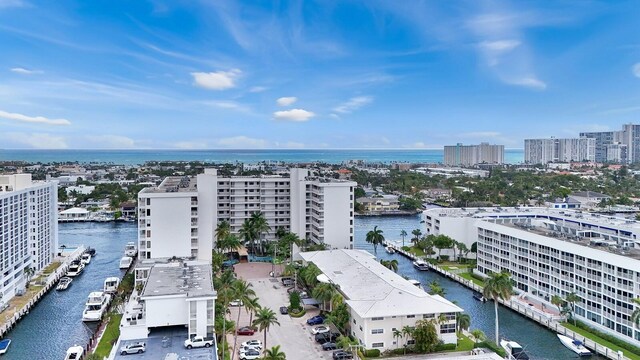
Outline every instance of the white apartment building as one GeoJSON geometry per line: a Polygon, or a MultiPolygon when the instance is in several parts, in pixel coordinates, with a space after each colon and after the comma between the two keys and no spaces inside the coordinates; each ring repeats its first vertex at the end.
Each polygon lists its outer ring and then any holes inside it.
{"type": "Polygon", "coordinates": [[[30,267],[36,272],[40,271],[52,262],[58,246],[57,201],[57,182],[33,182],[30,174],[0,175],[0,296],[0,302],[5,302],[26,288],[25,270],[30,267]]]}
{"type": "MultiPolygon", "coordinates": [[[[408,326],[414,326],[418,320],[435,319],[442,313],[448,321],[436,326],[441,340],[445,343],[458,343],[455,331],[456,315],[464,310],[439,295],[430,295],[420,288],[415,286],[399,275],[380,264],[372,254],[361,250],[342,250],[330,250],[299,253],[304,263],[313,263],[319,268],[329,281],[335,285],[344,298],[350,313],[350,333],[367,349],[391,350],[404,345],[404,343],[396,344],[397,339],[393,337],[393,331],[408,326]]],[[[410,338],[408,344],[414,343],[410,338]]]]}
{"type": "Polygon", "coordinates": [[[621,130],[615,131],[593,132],[586,132],[580,133],[580,137],[595,138],[596,153],[596,157],[595,161],[601,162],[635,163],[640,161],[640,125],[634,124],[624,124],[621,130]]]}
{"type": "Polygon", "coordinates": [[[525,154],[524,159],[527,164],[546,164],[552,162],[568,162],[595,161],[596,155],[596,140],[592,138],[566,138],[564,139],[551,138],[547,139],[525,139],[525,154]]]}
{"type": "Polygon", "coordinates": [[[243,223],[255,212],[262,211],[271,228],[270,233],[265,235],[265,239],[273,239],[278,228],[293,232],[316,243],[323,243],[333,248],[352,248],[353,241],[354,195],[355,182],[312,177],[306,169],[291,169],[289,177],[281,176],[239,177],[219,177],[215,169],[207,169],[196,177],[168,177],[157,187],[143,189],[139,194],[139,254],[142,259],[176,257],[194,257],[200,260],[210,261],[217,224],[224,220],[229,222],[233,233],[237,235],[243,223]]]}
{"type": "Polygon", "coordinates": [[[542,208],[509,208],[461,209],[434,209],[425,212],[428,233],[443,233],[465,243],[477,242],[478,271],[483,274],[505,270],[509,271],[519,290],[548,303],[553,295],[565,296],[574,291],[581,299],[576,305],[576,316],[589,325],[631,343],[640,346],[640,331],[629,321],[634,308],[633,299],[640,297],[640,223],[630,220],[577,211],[542,208]]]}
{"type": "Polygon", "coordinates": [[[464,145],[459,143],[454,146],[444,146],[444,165],[451,166],[472,166],[478,164],[504,164],[504,145],[491,145],[488,143],[482,143],[479,145],[464,145]]]}

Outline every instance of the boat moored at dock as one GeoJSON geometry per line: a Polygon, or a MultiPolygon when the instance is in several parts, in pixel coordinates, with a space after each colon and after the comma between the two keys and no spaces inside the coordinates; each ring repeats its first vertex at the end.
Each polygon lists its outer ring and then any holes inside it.
{"type": "Polygon", "coordinates": [[[91,261],[92,256],[88,253],[84,253],[81,257],[81,263],[85,265],[89,264],[91,261]]]}
{"type": "Polygon", "coordinates": [[[475,299],[483,303],[487,301],[487,300],[482,293],[478,292],[474,292],[473,297],[475,299]]]}
{"type": "Polygon", "coordinates": [[[513,341],[505,340],[501,340],[500,345],[507,353],[506,359],[511,360],[529,360],[529,358],[522,347],[517,342],[513,341]]]}
{"type": "Polygon", "coordinates": [[[420,282],[414,279],[408,279],[407,281],[413,285],[419,288],[420,288],[421,284],[420,282]]]}
{"type": "Polygon", "coordinates": [[[128,257],[132,257],[136,256],[137,252],[137,250],[136,246],[134,242],[128,242],[125,247],[124,255],[128,257]]]}
{"type": "Polygon", "coordinates": [[[5,354],[8,350],[10,343],[11,345],[11,340],[9,339],[2,339],[4,340],[0,340],[0,355],[3,354],[5,354]]]}
{"type": "Polygon", "coordinates": [[[119,264],[119,268],[122,269],[128,269],[131,265],[133,261],[133,259],[132,258],[128,256],[123,256],[125,257],[122,257],[119,264]]]}
{"type": "Polygon", "coordinates": [[[83,310],[82,320],[86,322],[100,321],[102,317],[106,311],[111,298],[111,296],[101,291],[97,291],[89,294],[84,311],[83,310]]]}
{"type": "Polygon", "coordinates": [[[580,356],[591,356],[592,354],[590,350],[585,347],[581,341],[572,339],[566,336],[560,334],[556,334],[562,344],[566,347],[580,356]]]}
{"type": "Polygon", "coordinates": [[[84,271],[85,265],[79,260],[74,260],[70,265],[67,271],[67,272],[66,276],[71,277],[75,277],[79,275],[84,271]]]}
{"type": "Polygon", "coordinates": [[[395,252],[395,250],[392,246],[388,245],[385,250],[388,254],[394,254],[395,252]]]}
{"type": "Polygon", "coordinates": [[[120,279],[117,277],[109,277],[105,279],[103,289],[105,293],[114,293],[116,292],[120,282],[120,279]]]}
{"type": "Polygon", "coordinates": [[[61,278],[60,278],[59,282],[56,288],[57,291],[62,291],[67,289],[71,284],[73,279],[70,277],[65,276],[61,278]]]}
{"type": "Polygon", "coordinates": [[[83,358],[84,353],[84,349],[82,346],[76,345],[69,348],[66,353],[65,360],[79,360],[83,358]]]}
{"type": "Polygon", "coordinates": [[[427,271],[429,270],[429,266],[428,263],[420,259],[416,259],[413,263],[414,268],[415,268],[421,271],[427,271]]]}

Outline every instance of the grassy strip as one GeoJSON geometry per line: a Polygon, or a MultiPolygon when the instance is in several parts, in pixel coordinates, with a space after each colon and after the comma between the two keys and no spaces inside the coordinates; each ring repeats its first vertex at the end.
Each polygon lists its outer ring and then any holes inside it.
{"type": "Polygon", "coordinates": [[[622,351],[626,357],[632,360],[640,360],[640,354],[637,354],[625,349],[602,338],[584,329],[577,327],[570,323],[565,322],[561,324],[567,328],[587,338],[592,340],[601,345],[605,346],[614,351],[622,351]]]}
{"type": "Polygon", "coordinates": [[[459,332],[456,334],[458,335],[458,339],[457,346],[455,350],[456,351],[470,351],[474,348],[475,344],[470,338],[463,334],[459,332]]]}
{"type": "Polygon", "coordinates": [[[121,314],[116,314],[114,315],[110,315],[108,324],[104,333],[95,351],[96,354],[102,357],[108,357],[110,353],[113,346],[117,340],[120,334],[119,326],[122,316],[121,314]]]}
{"type": "Polygon", "coordinates": [[[461,274],[456,274],[463,278],[469,280],[470,280],[477,285],[483,287],[485,282],[472,276],[472,274],[468,273],[459,273],[461,274]]]}

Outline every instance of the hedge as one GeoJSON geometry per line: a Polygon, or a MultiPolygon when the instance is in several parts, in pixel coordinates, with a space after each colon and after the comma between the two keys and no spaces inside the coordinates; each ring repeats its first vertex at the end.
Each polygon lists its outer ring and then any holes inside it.
{"type": "MultiPolygon", "coordinates": [[[[575,326],[579,328],[595,335],[611,343],[631,352],[635,354],[640,355],[640,348],[624,341],[616,337],[598,330],[594,328],[589,326],[581,321],[577,320],[575,326]]],[[[574,324],[568,323],[572,325],[574,324]]]]}
{"type": "Polygon", "coordinates": [[[291,310],[289,310],[289,315],[294,318],[299,318],[305,315],[306,313],[306,312],[303,308],[300,312],[296,312],[291,310]]]}
{"type": "Polygon", "coordinates": [[[450,343],[448,344],[438,344],[435,349],[436,352],[451,351],[456,349],[457,345],[458,344],[450,343]]]}
{"type": "Polygon", "coordinates": [[[487,340],[488,341],[479,342],[476,347],[487,348],[493,351],[504,358],[507,355],[505,350],[501,347],[499,346],[495,343],[491,341],[487,340]]]}
{"type": "Polygon", "coordinates": [[[363,355],[368,358],[372,358],[379,357],[380,355],[380,350],[378,349],[365,349],[364,353],[363,355]]]}

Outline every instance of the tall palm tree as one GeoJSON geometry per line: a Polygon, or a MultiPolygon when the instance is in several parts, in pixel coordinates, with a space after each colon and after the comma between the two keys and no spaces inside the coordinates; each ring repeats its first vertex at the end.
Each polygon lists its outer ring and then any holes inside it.
{"type": "Polygon", "coordinates": [[[276,345],[270,349],[266,349],[262,359],[267,360],[286,360],[286,355],[284,352],[280,351],[280,345],[276,345]]]}
{"type": "Polygon", "coordinates": [[[638,329],[640,326],[640,298],[634,298],[633,301],[634,305],[636,306],[631,316],[631,320],[635,325],[638,329]]]}
{"type": "Polygon", "coordinates": [[[401,330],[397,329],[394,328],[393,333],[393,338],[396,339],[396,350],[399,346],[399,342],[398,340],[403,337],[403,334],[401,330]]]}
{"type": "MultiPolygon", "coordinates": [[[[255,291],[251,287],[252,285],[244,280],[236,280],[233,284],[231,291],[234,297],[234,300],[239,300],[243,306],[247,303],[251,301],[251,299],[255,297],[255,291]]],[[[237,331],[234,335],[234,343],[232,355],[232,359],[235,356],[237,343],[237,331]]],[[[240,318],[241,309],[238,307],[238,313],[237,317],[236,326],[238,326],[240,318]]],[[[249,310],[245,308],[247,311],[249,310]]]]}
{"type": "Polygon", "coordinates": [[[284,235],[281,238],[284,243],[288,245],[290,253],[290,262],[293,262],[293,245],[295,245],[299,247],[302,246],[303,241],[300,239],[298,235],[294,233],[289,232],[284,235]]]}
{"type": "Polygon", "coordinates": [[[581,299],[576,293],[572,292],[568,294],[567,294],[565,298],[566,301],[570,304],[571,310],[571,317],[574,321],[574,325],[576,325],[575,310],[575,304],[580,301],[581,301],[581,299]]]}
{"type": "Polygon", "coordinates": [[[400,235],[402,238],[402,247],[406,246],[405,245],[405,238],[408,234],[407,233],[404,229],[402,231],[401,229],[400,235]]]}
{"type": "Polygon", "coordinates": [[[240,240],[234,235],[230,234],[223,238],[218,238],[216,241],[216,247],[220,252],[225,253],[232,251],[237,250],[242,247],[240,240]]]}
{"type": "Polygon", "coordinates": [[[217,240],[223,239],[230,235],[231,233],[231,228],[229,223],[225,220],[224,220],[219,223],[217,227],[216,226],[215,235],[217,240]]]}
{"type": "Polygon", "coordinates": [[[470,315],[465,313],[462,313],[457,315],[456,320],[458,331],[461,332],[464,330],[470,329],[469,328],[471,324],[471,319],[470,315]]]}
{"type": "Polygon", "coordinates": [[[465,263],[466,261],[466,256],[468,252],[468,249],[466,245],[462,242],[457,242],[456,246],[458,250],[460,255],[462,256],[463,252],[465,255],[465,263]]]}
{"type": "MultiPolygon", "coordinates": [[[[222,322],[222,338],[225,345],[226,343],[226,332],[227,334],[226,325],[226,316],[229,312],[228,306],[230,301],[232,300],[234,296],[233,285],[235,281],[235,277],[233,271],[227,270],[222,273],[219,277],[214,278],[215,287],[217,291],[217,301],[219,301],[223,309],[222,322]]],[[[222,360],[224,360],[224,350],[223,352],[222,360]]]]}
{"type": "Polygon", "coordinates": [[[395,272],[397,272],[398,268],[398,262],[396,259],[388,260],[381,259],[380,262],[382,265],[391,270],[395,272]]]}
{"type": "Polygon", "coordinates": [[[413,334],[414,328],[410,326],[406,325],[401,330],[403,335],[406,339],[404,342],[404,353],[406,356],[406,346],[409,339],[409,338],[413,336],[413,334]]]}
{"type": "Polygon", "coordinates": [[[250,222],[251,222],[254,233],[256,235],[256,239],[260,240],[261,253],[264,253],[264,242],[262,238],[262,233],[267,234],[272,230],[268,223],[264,215],[261,211],[257,211],[252,214],[250,218],[250,222]]]}
{"type": "Polygon", "coordinates": [[[302,277],[302,278],[304,282],[307,286],[314,286],[318,282],[317,277],[317,276],[321,274],[322,272],[315,264],[311,263],[303,270],[302,277]]]}
{"type": "Polygon", "coordinates": [[[245,243],[249,245],[249,249],[252,254],[254,252],[254,248],[255,232],[251,222],[250,219],[245,219],[239,231],[239,234],[242,238],[245,243]]]}
{"type": "Polygon", "coordinates": [[[558,308],[559,312],[562,312],[562,306],[564,302],[564,300],[561,296],[557,295],[553,295],[551,298],[550,302],[558,308]]]}
{"type": "Polygon", "coordinates": [[[244,307],[246,311],[250,313],[249,325],[253,324],[252,323],[253,317],[255,312],[256,313],[261,307],[261,306],[259,302],[259,298],[255,297],[251,298],[250,298],[245,302],[244,303],[244,307]]]}
{"type": "Polygon", "coordinates": [[[430,289],[429,294],[434,295],[438,295],[444,297],[446,293],[446,290],[435,280],[429,284],[430,289]]]}
{"type": "Polygon", "coordinates": [[[366,236],[366,242],[371,243],[374,247],[374,253],[378,254],[377,253],[377,246],[383,243],[385,239],[383,235],[383,230],[377,228],[379,227],[375,226],[374,225],[374,229],[368,232],[366,236]]]}
{"type": "Polygon", "coordinates": [[[419,239],[422,234],[421,230],[419,229],[415,229],[411,232],[413,236],[414,236],[411,241],[415,244],[419,239]]]}
{"type": "Polygon", "coordinates": [[[257,311],[256,316],[253,322],[253,325],[258,327],[260,331],[264,331],[264,339],[263,343],[265,348],[267,343],[266,340],[266,336],[267,332],[272,325],[280,325],[277,319],[277,317],[274,311],[268,308],[262,308],[257,311]]]}
{"type": "Polygon", "coordinates": [[[513,286],[508,272],[503,271],[499,273],[492,273],[487,280],[485,280],[483,292],[483,296],[487,298],[491,298],[494,300],[495,318],[495,339],[497,345],[499,342],[499,326],[498,313],[499,299],[507,300],[511,297],[513,290],[513,286]]]}
{"type": "Polygon", "coordinates": [[[313,288],[312,293],[313,298],[317,299],[317,300],[322,302],[323,308],[328,311],[331,311],[331,305],[328,310],[325,308],[326,302],[330,302],[334,294],[335,290],[332,284],[326,283],[321,283],[313,288]]]}
{"type": "Polygon", "coordinates": [[[483,331],[479,329],[475,329],[471,331],[471,335],[472,335],[476,344],[480,341],[484,341],[486,338],[486,337],[483,331]]]}

